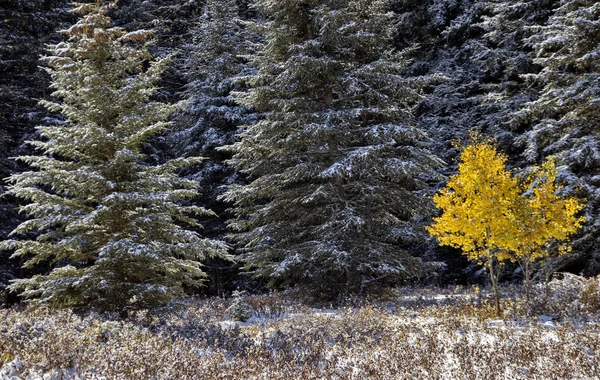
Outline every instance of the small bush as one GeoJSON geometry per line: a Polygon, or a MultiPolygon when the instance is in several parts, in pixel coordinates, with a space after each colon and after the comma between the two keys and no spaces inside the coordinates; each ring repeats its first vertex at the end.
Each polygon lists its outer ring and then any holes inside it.
{"type": "Polygon", "coordinates": [[[247,300],[247,292],[237,290],[232,293],[232,301],[231,306],[226,310],[230,318],[236,321],[245,322],[252,317],[252,311],[250,306],[247,300]]]}
{"type": "Polygon", "coordinates": [[[589,313],[600,313],[600,276],[592,278],[586,279],[583,283],[582,291],[579,298],[582,305],[585,311],[589,313]]]}
{"type": "Polygon", "coordinates": [[[562,319],[575,316],[580,317],[589,317],[596,316],[600,311],[600,277],[590,278],[586,278],[568,273],[559,273],[548,284],[537,284],[533,290],[531,302],[529,306],[529,313],[534,315],[539,314],[544,314],[551,315],[557,318],[562,319]]]}

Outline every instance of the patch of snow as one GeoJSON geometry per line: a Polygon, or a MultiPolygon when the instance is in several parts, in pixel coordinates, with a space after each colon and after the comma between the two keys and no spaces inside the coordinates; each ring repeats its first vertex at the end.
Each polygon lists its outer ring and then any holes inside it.
{"type": "Polygon", "coordinates": [[[487,326],[490,327],[506,327],[506,325],[505,321],[501,320],[491,320],[487,322],[487,326]]]}
{"type": "Polygon", "coordinates": [[[557,328],[555,324],[551,321],[547,321],[543,323],[542,326],[546,328],[555,330],[557,328]]]}
{"type": "Polygon", "coordinates": [[[3,366],[0,370],[0,379],[13,380],[19,380],[19,375],[23,370],[24,366],[22,362],[18,356],[15,359],[8,363],[3,366]]]}
{"type": "Polygon", "coordinates": [[[538,315],[538,320],[540,323],[544,323],[550,321],[554,320],[553,319],[552,317],[544,315],[540,315],[539,317],[538,315]]]}

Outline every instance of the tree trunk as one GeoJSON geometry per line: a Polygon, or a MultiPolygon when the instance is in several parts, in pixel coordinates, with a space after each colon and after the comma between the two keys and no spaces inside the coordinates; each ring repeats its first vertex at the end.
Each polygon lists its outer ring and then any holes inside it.
{"type": "Polygon", "coordinates": [[[524,268],[524,280],[525,286],[527,314],[529,314],[530,299],[531,283],[531,264],[528,258],[525,259],[524,268]]]}
{"type": "Polygon", "coordinates": [[[490,275],[493,287],[495,300],[496,312],[497,316],[499,317],[501,316],[501,312],[499,296],[498,281],[498,268],[495,267],[494,259],[495,258],[491,257],[488,262],[489,272],[490,270],[490,275]]]}

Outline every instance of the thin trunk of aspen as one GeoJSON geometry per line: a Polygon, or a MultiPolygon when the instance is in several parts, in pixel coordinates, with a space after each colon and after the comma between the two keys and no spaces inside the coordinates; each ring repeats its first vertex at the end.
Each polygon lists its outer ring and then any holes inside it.
{"type": "Polygon", "coordinates": [[[501,312],[499,296],[498,281],[498,271],[496,267],[495,266],[494,259],[492,256],[488,262],[488,266],[490,271],[490,275],[493,287],[495,300],[496,312],[497,316],[499,317],[501,316],[501,312]]]}
{"type": "Polygon", "coordinates": [[[526,295],[526,305],[528,310],[527,313],[529,314],[530,299],[531,285],[531,265],[530,260],[527,258],[525,259],[524,268],[525,291],[526,295]]]}

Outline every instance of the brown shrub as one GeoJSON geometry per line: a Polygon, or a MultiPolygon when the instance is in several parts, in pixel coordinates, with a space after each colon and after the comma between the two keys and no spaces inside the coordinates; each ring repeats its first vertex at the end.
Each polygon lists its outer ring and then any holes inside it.
{"type": "MultiPolygon", "coordinates": [[[[93,315],[82,317],[66,311],[54,312],[33,309],[4,311],[0,324],[0,359],[3,365],[17,357],[24,362],[23,378],[30,372],[43,373],[58,369],[74,369],[82,378],[135,379],[375,379],[510,378],[514,379],[539,378],[568,379],[597,377],[600,372],[597,356],[600,351],[600,327],[594,323],[559,323],[544,325],[534,321],[495,321],[493,305],[486,298],[458,297],[455,301],[421,307],[404,307],[400,301],[393,308],[388,298],[384,306],[375,304],[324,311],[301,305],[290,305],[276,295],[262,297],[251,296],[248,303],[255,306],[255,318],[262,317],[255,324],[224,322],[229,301],[214,299],[192,302],[177,314],[165,315],[138,314],[126,321],[113,320],[105,316],[93,315]],[[285,305],[284,312],[271,313],[271,302],[285,305]]],[[[505,300],[505,308],[510,309],[511,301],[505,300]]]]}

